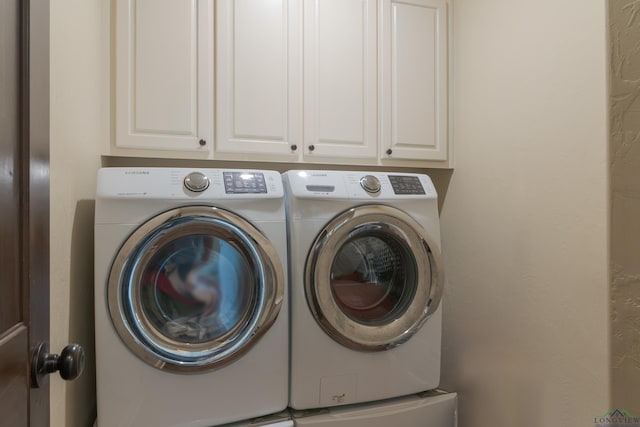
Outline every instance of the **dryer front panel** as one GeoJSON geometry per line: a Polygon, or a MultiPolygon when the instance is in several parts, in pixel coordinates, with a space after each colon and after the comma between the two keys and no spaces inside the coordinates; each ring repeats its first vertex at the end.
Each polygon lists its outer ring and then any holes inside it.
{"type": "Polygon", "coordinates": [[[187,373],[215,369],[232,362],[247,352],[269,328],[277,317],[283,300],[284,278],[280,260],[271,242],[254,226],[242,218],[228,211],[212,207],[193,206],[175,209],[164,213],[143,224],[125,242],[114,260],[107,285],[108,308],[116,330],[129,349],[147,363],[158,368],[187,373]]]}
{"type": "Polygon", "coordinates": [[[309,308],[319,324],[330,337],[349,348],[364,351],[379,351],[392,348],[410,339],[437,308],[442,294],[443,278],[439,247],[416,221],[404,212],[392,207],[383,205],[367,205],[354,208],[342,213],[329,222],[317,237],[309,253],[305,269],[305,290],[309,308]]]}

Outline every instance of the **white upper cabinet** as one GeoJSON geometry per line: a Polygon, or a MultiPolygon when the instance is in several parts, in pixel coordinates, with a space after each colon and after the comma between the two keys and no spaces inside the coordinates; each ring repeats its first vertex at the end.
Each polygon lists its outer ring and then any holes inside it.
{"type": "Polygon", "coordinates": [[[382,160],[403,159],[445,161],[448,155],[448,112],[447,0],[382,0],[382,33],[381,82],[382,86],[381,109],[381,130],[382,134],[381,155],[382,160]]]}
{"type": "Polygon", "coordinates": [[[304,159],[312,161],[317,158],[346,158],[375,161],[378,155],[377,142],[377,27],[376,0],[304,0],[304,62],[303,66],[304,92],[304,159]]]}
{"type": "Polygon", "coordinates": [[[420,167],[452,167],[449,138],[448,73],[448,23],[447,0],[112,0],[115,4],[114,38],[115,78],[114,92],[115,128],[107,154],[132,156],[250,161],[420,167]]]}
{"type": "Polygon", "coordinates": [[[217,85],[215,158],[246,158],[296,161],[298,156],[301,124],[299,52],[299,0],[217,0],[216,5],[216,36],[217,56],[216,61],[217,85]]]}
{"type": "Polygon", "coordinates": [[[213,83],[212,74],[213,52],[212,20],[213,16],[212,5],[209,0],[116,0],[115,111],[115,137],[113,143],[115,154],[120,148],[130,149],[134,148],[208,153],[212,144],[212,111],[213,83]]]}

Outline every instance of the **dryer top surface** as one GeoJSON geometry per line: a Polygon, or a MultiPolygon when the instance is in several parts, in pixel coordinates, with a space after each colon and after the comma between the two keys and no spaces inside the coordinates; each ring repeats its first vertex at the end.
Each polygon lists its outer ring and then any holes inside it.
{"type": "Polygon", "coordinates": [[[284,173],[284,179],[288,186],[290,197],[303,199],[371,201],[375,202],[401,200],[436,199],[437,195],[435,188],[430,178],[423,174],[391,172],[337,171],[315,171],[295,170],[284,173]]]}

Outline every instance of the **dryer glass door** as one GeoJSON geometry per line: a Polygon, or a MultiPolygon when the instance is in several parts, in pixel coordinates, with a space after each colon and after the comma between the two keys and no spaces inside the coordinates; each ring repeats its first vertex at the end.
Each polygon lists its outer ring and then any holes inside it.
{"type": "Polygon", "coordinates": [[[398,209],[382,205],[369,205],[355,208],[340,214],[327,225],[318,236],[307,259],[305,289],[309,306],[320,325],[334,340],[350,348],[365,351],[379,351],[394,347],[408,340],[419,329],[438,306],[442,291],[443,279],[440,253],[437,244],[413,218],[398,209]]]}
{"type": "Polygon", "coordinates": [[[158,368],[184,372],[215,369],[235,360],[243,354],[266,332],[277,316],[282,302],[284,285],[283,271],[275,248],[252,224],[227,211],[209,207],[186,207],[167,212],[152,219],[136,230],[124,244],[115,259],[108,284],[108,298],[111,317],[120,336],[130,349],[148,363],[158,368]]]}

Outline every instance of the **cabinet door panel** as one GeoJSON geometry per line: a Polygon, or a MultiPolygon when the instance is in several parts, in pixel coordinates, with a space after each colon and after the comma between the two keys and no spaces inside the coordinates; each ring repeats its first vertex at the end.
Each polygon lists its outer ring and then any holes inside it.
{"type": "Polygon", "coordinates": [[[282,156],[296,156],[290,148],[299,138],[298,100],[300,92],[295,64],[297,59],[296,41],[298,22],[296,0],[218,0],[217,4],[217,124],[216,155],[227,153],[259,153],[282,156]]]}
{"type": "Polygon", "coordinates": [[[383,0],[383,77],[384,85],[382,101],[383,157],[401,159],[447,160],[447,21],[445,0],[415,0],[401,1],[383,0]]]}
{"type": "Polygon", "coordinates": [[[305,95],[304,114],[305,156],[375,158],[377,154],[377,79],[376,0],[305,0],[304,5],[304,91],[305,95]]]}
{"type": "Polygon", "coordinates": [[[175,2],[161,0],[162,5],[156,5],[156,0],[136,0],[133,21],[134,34],[133,41],[133,65],[132,69],[134,86],[133,113],[134,129],[141,132],[186,135],[195,134],[197,122],[194,112],[197,108],[197,60],[192,49],[196,42],[196,11],[195,4],[184,3],[187,7],[175,2]]]}
{"type": "Polygon", "coordinates": [[[208,151],[198,141],[210,141],[212,117],[211,110],[212,13],[210,0],[175,1],[171,0],[117,0],[116,7],[116,135],[115,143],[116,147],[208,151]]]}

